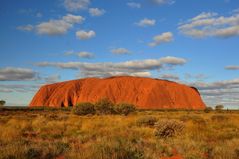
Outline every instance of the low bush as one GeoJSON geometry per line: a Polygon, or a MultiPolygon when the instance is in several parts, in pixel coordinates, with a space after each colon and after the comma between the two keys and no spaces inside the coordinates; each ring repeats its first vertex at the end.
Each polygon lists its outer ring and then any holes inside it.
{"type": "Polygon", "coordinates": [[[136,122],[136,124],[139,126],[154,126],[157,121],[157,119],[155,117],[151,116],[146,116],[139,118],[136,122]]]}
{"type": "Polygon", "coordinates": [[[222,122],[230,120],[229,119],[227,116],[223,115],[213,115],[211,118],[212,121],[215,122],[222,122]]]}
{"type": "Polygon", "coordinates": [[[204,110],[205,113],[209,113],[213,111],[213,108],[211,107],[206,107],[204,110]]]}
{"type": "Polygon", "coordinates": [[[117,114],[128,115],[128,114],[136,111],[136,107],[132,104],[122,103],[115,105],[115,111],[117,114]]]}
{"type": "Polygon", "coordinates": [[[184,125],[182,122],[179,122],[175,120],[164,120],[157,122],[155,126],[155,136],[156,136],[160,138],[164,138],[173,137],[178,134],[180,134],[183,130],[185,126],[184,125]]]}
{"type": "Polygon", "coordinates": [[[39,149],[33,148],[29,148],[31,149],[28,149],[25,155],[26,159],[34,159],[41,158],[42,153],[39,149]]]}
{"type": "Polygon", "coordinates": [[[102,99],[101,99],[97,102],[95,104],[95,109],[97,114],[113,114],[115,113],[114,109],[114,105],[108,98],[104,98],[102,99]]]}
{"type": "Polygon", "coordinates": [[[94,104],[87,102],[85,103],[80,103],[76,105],[73,109],[73,113],[77,115],[84,115],[91,114],[95,114],[96,110],[95,112],[94,104]]]}

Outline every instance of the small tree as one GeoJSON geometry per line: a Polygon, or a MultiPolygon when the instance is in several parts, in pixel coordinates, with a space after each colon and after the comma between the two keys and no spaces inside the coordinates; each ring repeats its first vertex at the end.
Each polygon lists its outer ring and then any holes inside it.
{"type": "Polygon", "coordinates": [[[136,107],[132,104],[125,103],[122,103],[115,105],[115,112],[119,114],[125,115],[129,115],[128,114],[135,111],[136,109],[136,107]]]}
{"type": "Polygon", "coordinates": [[[222,111],[224,107],[223,105],[217,105],[216,107],[215,105],[215,110],[218,111],[222,111]]]}
{"type": "Polygon", "coordinates": [[[80,103],[76,105],[73,109],[73,113],[79,115],[96,114],[95,113],[94,104],[87,102],[83,103],[80,103]]]}
{"type": "Polygon", "coordinates": [[[101,99],[97,102],[95,104],[95,109],[98,114],[113,114],[114,112],[114,105],[108,98],[105,98],[101,99]]]}
{"type": "Polygon", "coordinates": [[[0,106],[4,106],[6,103],[6,101],[2,100],[0,100],[0,106]]]}

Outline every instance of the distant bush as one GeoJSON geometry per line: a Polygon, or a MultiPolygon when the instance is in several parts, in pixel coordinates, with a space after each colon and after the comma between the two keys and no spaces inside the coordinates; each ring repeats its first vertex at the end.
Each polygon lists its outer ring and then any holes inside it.
{"type": "Polygon", "coordinates": [[[101,99],[97,102],[95,104],[95,109],[97,114],[111,114],[115,113],[114,110],[114,105],[108,98],[104,98],[102,99],[101,99]]]}
{"type": "Polygon", "coordinates": [[[83,103],[80,103],[76,105],[73,109],[73,113],[79,115],[80,115],[95,114],[96,110],[95,112],[94,104],[87,102],[83,103]]]}
{"type": "Polygon", "coordinates": [[[212,107],[206,107],[204,110],[205,113],[209,113],[214,110],[213,109],[212,107]]]}
{"type": "Polygon", "coordinates": [[[136,122],[136,124],[139,126],[154,126],[157,121],[157,119],[155,117],[151,116],[146,116],[139,118],[136,122]]]}
{"type": "Polygon", "coordinates": [[[6,101],[2,100],[0,100],[0,106],[4,106],[6,103],[6,101]]]}
{"type": "Polygon", "coordinates": [[[222,105],[217,105],[216,107],[215,105],[215,110],[220,112],[221,111],[223,110],[224,106],[222,105]]]}
{"type": "Polygon", "coordinates": [[[136,111],[136,107],[132,104],[125,103],[121,103],[116,105],[115,104],[114,109],[117,114],[127,115],[132,112],[135,112],[136,111]]]}
{"type": "Polygon", "coordinates": [[[155,126],[156,127],[155,130],[155,136],[162,138],[174,137],[175,135],[180,134],[183,130],[185,126],[184,125],[182,122],[179,122],[175,120],[164,120],[157,122],[155,126]]]}

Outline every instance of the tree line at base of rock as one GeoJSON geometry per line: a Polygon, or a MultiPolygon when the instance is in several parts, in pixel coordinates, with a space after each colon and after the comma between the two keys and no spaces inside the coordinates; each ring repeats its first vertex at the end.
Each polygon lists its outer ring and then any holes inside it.
{"type": "Polygon", "coordinates": [[[89,102],[79,103],[73,108],[73,113],[79,115],[97,114],[99,115],[112,114],[116,114],[127,115],[131,113],[136,111],[136,107],[132,104],[125,103],[113,104],[109,99],[105,98],[101,99],[95,103],[94,104],[89,102]]]}

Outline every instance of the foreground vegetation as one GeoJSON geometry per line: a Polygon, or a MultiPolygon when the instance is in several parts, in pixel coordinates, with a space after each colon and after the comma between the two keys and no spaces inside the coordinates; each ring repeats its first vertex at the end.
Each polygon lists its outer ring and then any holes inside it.
{"type": "Polygon", "coordinates": [[[101,115],[97,114],[91,115],[79,115],[72,113],[72,109],[57,109],[40,108],[32,109],[0,110],[0,159],[10,159],[14,158],[25,159],[40,158],[45,159],[55,158],[104,159],[156,159],[176,156],[188,159],[235,159],[239,158],[239,112],[223,111],[218,112],[214,111],[207,113],[203,111],[136,111],[126,116],[117,114],[101,115]]]}

